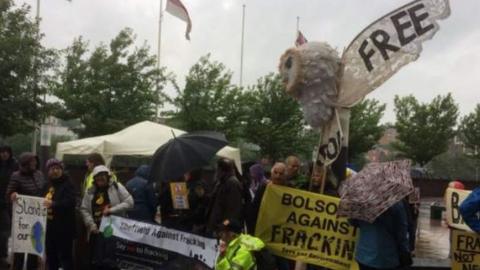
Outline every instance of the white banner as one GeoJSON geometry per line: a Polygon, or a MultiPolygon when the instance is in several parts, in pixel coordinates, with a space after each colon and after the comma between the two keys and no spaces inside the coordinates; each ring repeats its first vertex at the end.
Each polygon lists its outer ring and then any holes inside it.
{"type": "Polygon", "coordinates": [[[13,244],[12,248],[13,252],[35,254],[33,255],[43,256],[45,249],[46,222],[47,210],[43,205],[44,198],[18,195],[16,201],[13,205],[12,212],[13,212],[12,229],[12,238],[13,244]]]}
{"type": "Polygon", "coordinates": [[[318,150],[317,155],[315,159],[317,166],[327,166],[333,163],[337,159],[340,154],[342,147],[346,147],[348,144],[349,124],[350,116],[350,109],[336,109],[334,116],[322,130],[320,145],[318,146],[318,150]]]}
{"type": "Polygon", "coordinates": [[[460,213],[459,208],[462,203],[468,196],[472,192],[469,190],[462,190],[451,188],[447,188],[445,195],[446,213],[447,224],[451,227],[466,231],[472,232],[469,226],[464,222],[463,218],[460,213]]]}
{"type": "Polygon", "coordinates": [[[113,236],[124,239],[129,241],[136,242],[177,253],[187,257],[191,257],[200,261],[213,269],[218,252],[217,240],[171,229],[156,225],[132,220],[115,216],[112,216],[107,218],[103,218],[100,229],[103,233],[106,229],[113,236]]]}
{"type": "Polygon", "coordinates": [[[375,89],[392,76],[402,67],[418,58],[422,50],[422,43],[432,38],[439,29],[437,21],[446,18],[450,15],[449,0],[417,0],[395,10],[374,22],[362,31],[352,42],[344,52],[341,60],[344,67],[343,76],[340,84],[341,88],[338,100],[338,104],[345,107],[350,107],[361,100],[364,96],[375,89]]]}

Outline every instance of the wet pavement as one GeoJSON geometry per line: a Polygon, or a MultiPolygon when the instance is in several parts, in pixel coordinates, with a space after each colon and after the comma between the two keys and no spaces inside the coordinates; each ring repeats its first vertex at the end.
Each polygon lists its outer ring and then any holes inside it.
{"type": "Polygon", "coordinates": [[[449,239],[450,231],[444,219],[440,220],[434,220],[430,219],[430,205],[434,202],[438,202],[443,205],[443,198],[429,198],[421,200],[420,213],[418,223],[415,257],[415,266],[422,266],[439,267],[438,269],[445,267],[450,268],[449,250],[450,248],[450,243],[449,239]]]}

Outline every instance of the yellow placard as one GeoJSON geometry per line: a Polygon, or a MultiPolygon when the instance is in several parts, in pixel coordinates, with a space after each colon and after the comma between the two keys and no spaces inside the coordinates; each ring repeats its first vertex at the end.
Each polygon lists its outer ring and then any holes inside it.
{"type": "Polygon", "coordinates": [[[354,256],[357,230],[344,218],[337,218],[337,211],[340,199],[277,185],[269,184],[263,197],[257,222],[255,235],[263,240],[272,253],[282,257],[339,270],[358,269],[354,256]]]}
{"type": "Polygon", "coordinates": [[[170,185],[171,193],[172,197],[172,201],[174,209],[189,209],[188,194],[188,192],[187,187],[185,182],[171,182],[170,185]]]}
{"type": "Polygon", "coordinates": [[[459,208],[461,204],[467,197],[472,191],[466,190],[462,190],[451,188],[447,188],[445,195],[446,211],[446,217],[448,225],[451,227],[462,230],[472,232],[472,230],[465,224],[463,219],[460,213],[459,208]]]}
{"type": "Polygon", "coordinates": [[[452,250],[451,269],[454,270],[480,270],[480,235],[475,233],[462,231],[453,229],[452,232],[452,242],[451,246],[452,250]]]}

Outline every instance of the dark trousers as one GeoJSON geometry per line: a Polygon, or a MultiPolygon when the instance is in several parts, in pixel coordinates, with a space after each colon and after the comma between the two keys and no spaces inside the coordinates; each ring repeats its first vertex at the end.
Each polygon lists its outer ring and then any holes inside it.
{"type": "Polygon", "coordinates": [[[0,259],[7,258],[8,256],[8,241],[11,231],[11,221],[8,207],[4,205],[0,206],[0,259]]]}
{"type": "Polygon", "coordinates": [[[61,266],[63,270],[74,270],[73,257],[73,237],[58,235],[52,236],[47,233],[46,244],[46,249],[48,268],[50,270],[58,270],[61,266]]]}
{"type": "Polygon", "coordinates": [[[89,244],[91,263],[90,269],[93,270],[118,270],[118,268],[114,266],[105,264],[103,261],[106,252],[102,234],[90,234],[89,244]]]}
{"type": "Polygon", "coordinates": [[[6,259],[8,256],[8,241],[10,233],[5,231],[0,231],[0,259],[6,259]]]}
{"type": "MultiPolygon", "coordinates": [[[[14,256],[13,265],[13,269],[16,270],[21,270],[23,269],[25,254],[23,253],[15,253],[14,256]]],[[[38,263],[39,257],[35,255],[29,254],[28,253],[27,260],[27,270],[36,270],[38,267],[38,263]]]]}

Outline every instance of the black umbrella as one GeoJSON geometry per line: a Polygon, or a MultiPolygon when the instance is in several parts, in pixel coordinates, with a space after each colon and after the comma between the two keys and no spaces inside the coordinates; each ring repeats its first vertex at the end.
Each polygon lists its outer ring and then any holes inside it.
{"type": "Polygon", "coordinates": [[[226,146],[228,142],[223,134],[216,132],[206,131],[188,133],[175,137],[157,149],[153,157],[151,171],[151,181],[168,181],[177,179],[187,172],[193,169],[208,165],[211,160],[219,150],[226,146]]]}

